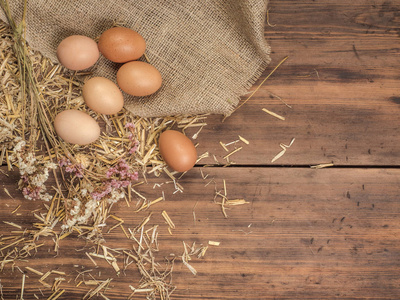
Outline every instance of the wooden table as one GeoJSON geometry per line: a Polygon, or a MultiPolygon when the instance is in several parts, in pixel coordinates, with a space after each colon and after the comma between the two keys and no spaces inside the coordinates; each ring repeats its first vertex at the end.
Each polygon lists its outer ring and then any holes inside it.
{"type": "MultiPolygon", "coordinates": [[[[210,158],[202,160],[202,164],[214,163],[213,154],[220,162],[227,153],[219,144],[237,140],[239,135],[251,142],[229,158],[236,164],[229,167],[198,165],[180,180],[185,192],[173,194],[173,186],[153,187],[160,179],[149,178],[149,184],[141,188],[141,193],[155,200],[164,190],[166,200],[150,209],[153,213],[150,224],[159,224],[159,258],[176,256],[172,281],[177,288],[171,299],[400,299],[400,140],[398,136],[400,106],[400,2],[392,0],[346,0],[300,1],[286,0],[270,2],[270,26],[266,23],[265,34],[272,48],[272,62],[253,89],[286,56],[290,57],[246,104],[223,122],[220,116],[211,116],[197,139],[199,153],[210,152],[210,158]],[[198,271],[195,277],[179,258],[183,251],[183,243],[209,246],[203,258],[192,257],[190,264],[198,271]],[[231,199],[243,198],[250,203],[230,207],[224,219],[220,205],[214,203],[215,190],[223,192],[223,179],[226,183],[227,197],[231,199]],[[170,235],[161,213],[165,209],[176,226],[170,235]],[[280,144],[289,144],[294,137],[294,142],[284,155],[271,164],[272,159],[282,150],[280,144]],[[283,121],[263,112],[263,107],[285,117],[283,121]],[[321,164],[334,164],[326,169],[310,168],[321,164]],[[219,242],[219,246],[208,245],[209,240],[219,242]]],[[[20,299],[22,275],[16,266],[26,273],[23,299],[47,299],[53,292],[37,282],[42,277],[23,268],[27,266],[45,273],[49,270],[64,272],[66,281],[60,284],[67,290],[57,299],[81,299],[91,287],[83,284],[75,288],[78,272],[89,270],[96,280],[113,279],[103,297],[99,295],[91,299],[126,299],[131,292],[129,285],[136,286],[140,277],[136,268],[132,267],[118,276],[110,265],[95,257],[97,268],[85,254],[92,247],[74,234],[61,241],[58,253],[52,251],[51,241],[42,240],[50,246],[42,248],[27,261],[17,261],[13,272],[8,264],[0,275],[4,299],[20,299]]],[[[41,203],[24,201],[16,186],[18,176],[15,171],[7,177],[1,173],[2,187],[0,191],[0,220],[12,222],[28,229],[35,220],[32,213],[41,203]],[[20,204],[19,214],[10,214],[20,204]],[[13,198],[6,194],[3,188],[7,189],[13,198]]],[[[126,227],[135,227],[150,211],[136,213],[122,202],[112,208],[114,215],[124,219],[126,227]]],[[[105,236],[107,245],[113,248],[130,248],[132,244],[118,227],[105,236]]],[[[1,223],[1,232],[5,237],[14,227],[1,223]]],[[[57,274],[52,274],[47,280],[51,284],[57,274]]],[[[145,299],[142,293],[131,299],[145,299]]]]}

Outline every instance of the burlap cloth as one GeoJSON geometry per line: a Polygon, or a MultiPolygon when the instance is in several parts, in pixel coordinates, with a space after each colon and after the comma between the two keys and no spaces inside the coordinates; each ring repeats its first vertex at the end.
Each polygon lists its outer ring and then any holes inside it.
{"type": "MultiPolygon", "coordinates": [[[[146,54],[151,64],[159,70],[163,78],[163,86],[159,91],[149,97],[134,97],[125,95],[125,107],[137,115],[144,117],[167,116],[183,114],[215,113],[229,115],[241,98],[261,74],[270,61],[269,54],[270,50],[264,38],[264,24],[268,0],[116,0],[112,1],[102,0],[28,0],[26,38],[32,48],[37,50],[57,63],[56,49],[61,40],[72,34],[81,34],[97,39],[103,31],[109,28],[117,21],[139,32],[147,42],[146,54]]],[[[112,63],[101,57],[93,69],[93,75],[104,76],[115,81],[116,71],[120,65],[112,63]]],[[[24,0],[9,0],[16,21],[21,19],[24,0]]],[[[2,10],[0,17],[5,20],[2,10]]]]}

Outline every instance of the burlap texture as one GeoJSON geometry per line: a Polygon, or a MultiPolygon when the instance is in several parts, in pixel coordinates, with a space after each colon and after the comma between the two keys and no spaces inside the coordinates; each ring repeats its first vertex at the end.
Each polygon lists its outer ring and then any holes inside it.
{"type": "MultiPolygon", "coordinates": [[[[264,38],[264,24],[268,0],[116,0],[112,1],[96,0],[28,0],[26,39],[32,47],[56,62],[56,49],[61,40],[72,34],[81,34],[96,39],[104,31],[112,26],[114,22],[118,21],[140,33],[147,42],[146,54],[151,64],[159,70],[163,78],[163,86],[159,91],[149,97],[134,97],[125,95],[125,107],[135,114],[143,117],[168,116],[180,114],[198,114],[205,113],[230,114],[239,101],[241,96],[246,92],[260,75],[270,61],[269,54],[270,50],[264,38]]],[[[119,65],[108,61],[102,56],[93,69],[93,75],[106,77],[114,80],[119,65]]],[[[9,0],[16,21],[21,19],[23,8],[23,0],[9,0]]],[[[1,11],[0,17],[5,21],[1,11]]]]}

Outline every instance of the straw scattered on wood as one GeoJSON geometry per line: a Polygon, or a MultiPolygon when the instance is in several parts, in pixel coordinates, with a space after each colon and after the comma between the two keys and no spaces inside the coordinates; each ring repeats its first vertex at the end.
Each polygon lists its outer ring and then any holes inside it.
{"type": "Polygon", "coordinates": [[[219,246],[220,244],[220,242],[216,241],[208,241],[208,244],[214,246],[219,246]]]}
{"type": "Polygon", "coordinates": [[[295,138],[294,138],[290,141],[289,145],[288,145],[281,143],[280,146],[282,149],[283,150],[279,152],[271,161],[271,163],[275,162],[277,160],[281,157],[286,153],[287,149],[291,147],[295,140],[295,138]]]}
{"type": "Polygon", "coordinates": [[[132,293],[127,299],[131,299],[137,293],[147,293],[147,299],[156,299],[158,296],[161,299],[169,299],[176,287],[172,285],[172,274],[174,261],[167,261],[166,266],[160,271],[161,264],[157,263],[155,255],[159,250],[157,238],[158,236],[158,226],[150,227],[152,228],[146,230],[143,224],[140,230],[130,231],[132,233],[131,238],[135,243],[132,250],[124,250],[123,252],[127,257],[126,265],[129,265],[131,259],[135,263],[142,277],[138,287],[130,286],[132,293]],[[140,236],[136,237],[137,233],[140,236]]]}
{"type": "Polygon", "coordinates": [[[100,282],[96,282],[97,287],[87,292],[85,296],[83,298],[84,300],[93,298],[95,296],[99,294],[103,289],[105,290],[107,289],[107,285],[113,280],[111,279],[107,279],[107,280],[100,282]]]}
{"type": "Polygon", "coordinates": [[[234,206],[241,205],[249,203],[244,199],[229,199],[227,193],[228,195],[227,190],[226,181],[224,178],[223,183],[223,191],[217,189],[215,181],[214,180],[215,185],[215,189],[214,202],[215,203],[221,206],[221,210],[225,218],[228,218],[227,211],[226,213],[227,206],[234,206]],[[218,202],[217,199],[221,199],[218,202]]]}
{"type": "Polygon", "coordinates": [[[166,222],[169,226],[171,229],[175,229],[175,224],[174,224],[169,216],[165,210],[162,213],[162,215],[166,222]]]}
{"type": "Polygon", "coordinates": [[[266,23],[269,25],[267,26],[274,27],[276,26],[276,24],[272,25],[270,24],[269,19],[269,9],[267,9],[266,14],[266,23]]]}
{"type": "Polygon", "coordinates": [[[41,272],[37,270],[30,267],[25,267],[26,270],[27,268],[27,270],[32,272],[40,276],[41,276],[45,275],[41,272]]]}
{"type": "Polygon", "coordinates": [[[261,110],[272,116],[281,120],[285,120],[285,117],[282,116],[269,110],[265,108],[264,108],[261,110]]]}
{"type": "Polygon", "coordinates": [[[270,96],[271,96],[278,99],[286,106],[291,109],[292,109],[292,106],[287,103],[279,96],[270,92],[269,91],[270,96]]]}
{"type": "Polygon", "coordinates": [[[241,141],[247,145],[251,144],[250,143],[248,140],[243,137],[239,135],[240,136],[238,136],[241,141]]]}
{"type": "Polygon", "coordinates": [[[182,261],[184,265],[188,268],[193,275],[197,275],[197,272],[195,268],[190,264],[189,265],[189,261],[191,261],[193,256],[194,256],[200,259],[204,257],[206,252],[209,246],[205,246],[201,245],[198,247],[196,247],[196,243],[195,242],[190,246],[186,243],[183,240],[183,246],[184,250],[182,255],[181,256],[182,261]]]}
{"type": "Polygon", "coordinates": [[[323,163],[325,164],[320,164],[311,166],[312,169],[320,169],[325,168],[332,167],[335,165],[332,163],[323,163]]]}
{"type": "Polygon", "coordinates": [[[242,150],[243,147],[240,147],[236,149],[231,152],[223,157],[223,159],[227,159],[228,158],[232,155],[236,153],[241,150],[242,150]]]}

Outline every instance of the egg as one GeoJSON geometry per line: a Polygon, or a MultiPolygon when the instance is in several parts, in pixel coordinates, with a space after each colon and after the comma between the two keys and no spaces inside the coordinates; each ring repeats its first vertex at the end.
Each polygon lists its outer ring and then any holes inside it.
{"type": "Polygon", "coordinates": [[[114,27],[103,32],[99,39],[98,44],[99,49],[102,54],[108,59],[114,62],[119,63],[124,63],[129,61],[136,60],[141,57],[144,53],[146,48],[146,43],[144,39],[140,34],[135,31],[128,28],[122,27],[114,27]]]}
{"type": "Polygon", "coordinates": [[[88,68],[94,65],[97,61],[100,55],[97,44],[94,40],[86,36],[78,35],[73,35],[66,38],[58,45],[56,54],[59,61],[62,65],[71,70],[83,70],[88,68]]]}
{"type": "Polygon", "coordinates": [[[122,93],[116,84],[110,80],[106,78],[102,77],[93,77],[86,82],[83,87],[82,92],[83,97],[87,106],[93,110],[99,113],[109,115],[118,113],[122,108],[124,104],[124,101],[122,93]]]}
{"type": "Polygon", "coordinates": [[[172,130],[166,130],[160,135],[158,143],[160,153],[162,157],[168,166],[174,170],[178,172],[184,172],[190,170],[195,164],[197,160],[197,152],[195,147],[191,140],[182,133],[178,131],[172,130]]]}
{"type": "Polygon", "coordinates": [[[117,82],[119,86],[122,90],[128,94],[135,96],[146,96],[154,93],[161,87],[162,83],[162,78],[160,72],[153,66],[145,62],[139,61],[133,61],[124,64],[120,68],[117,73],[117,82]]]}
{"type": "Polygon", "coordinates": [[[54,127],[58,135],[65,141],[74,144],[84,145],[89,144],[95,141],[99,137],[100,133],[100,128],[97,122],[90,116],[84,112],[72,109],[60,112],[55,118],[54,123],[54,127]]]}

